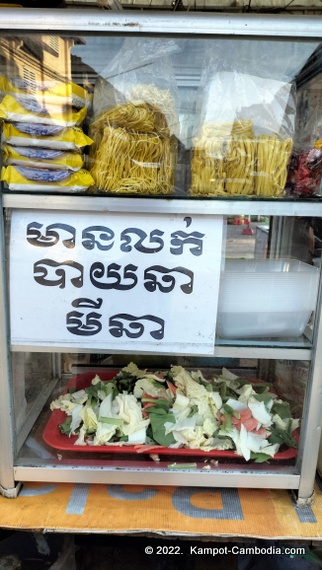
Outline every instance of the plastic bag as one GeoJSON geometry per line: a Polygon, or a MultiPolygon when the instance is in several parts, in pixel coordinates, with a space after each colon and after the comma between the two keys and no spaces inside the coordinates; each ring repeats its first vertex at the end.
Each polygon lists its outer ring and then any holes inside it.
{"type": "Polygon", "coordinates": [[[0,117],[11,122],[20,122],[39,123],[51,125],[74,126],[80,125],[85,119],[87,112],[87,106],[76,110],[71,106],[63,106],[48,104],[43,104],[43,102],[21,95],[14,97],[8,94],[3,99],[0,104],[0,117]]]}
{"type": "Polygon", "coordinates": [[[90,126],[90,136],[95,141],[90,151],[90,169],[99,190],[106,192],[151,194],[169,194],[173,192],[177,151],[177,141],[179,120],[177,114],[177,86],[170,59],[171,55],[179,49],[173,40],[127,38],[124,42],[123,46],[95,84],[93,100],[93,120],[90,126]]]}
{"type": "Polygon", "coordinates": [[[46,125],[39,123],[22,123],[3,123],[2,141],[12,145],[31,147],[37,147],[61,150],[77,150],[93,143],[93,140],[85,134],[80,127],[65,127],[54,125],[46,125]]]}
{"type": "Polygon", "coordinates": [[[318,140],[312,148],[304,149],[300,150],[294,149],[291,159],[288,176],[288,186],[290,190],[290,193],[298,197],[307,197],[321,195],[322,163],[322,140],[318,140]]]}
{"type": "Polygon", "coordinates": [[[4,97],[7,93],[15,97],[23,96],[46,104],[71,105],[76,108],[81,108],[90,104],[90,95],[85,89],[77,84],[71,82],[45,81],[47,82],[34,81],[30,82],[22,78],[9,78],[4,75],[0,75],[0,92],[4,97]]]}
{"type": "MultiPolygon", "coordinates": [[[[278,74],[274,73],[270,76],[259,71],[255,76],[254,64],[250,74],[246,58],[245,43],[232,42],[228,44],[216,43],[212,48],[212,52],[198,92],[199,102],[199,119],[196,124],[191,163],[191,195],[225,196],[238,195],[253,195],[267,197],[277,197],[283,194],[287,176],[287,167],[292,148],[295,118],[295,103],[294,88],[291,81],[277,78],[278,74]],[[239,52],[241,44],[245,48],[239,52]]],[[[263,62],[257,60],[258,69],[262,70],[263,62]]]]}
{"type": "Polygon", "coordinates": [[[20,165],[38,168],[45,168],[69,170],[75,171],[79,170],[83,167],[84,161],[83,156],[78,152],[68,152],[61,150],[56,150],[43,148],[21,147],[16,147],[4,144],[2,147],[3,163],[5,166],[10,165],[20,165]]]}
{"type": "Polygon", "coordinates": [[[94,121],[102,112],[121,104],[125,104],[131,101],[143,101],[153,104],[157,104],[160,110],[167,118],[167,124],[171,134],[178,134],[178,120],[177,115],[178,93],[176,80],[171,60],[172,56],[181,50],[176,42],[170,39],[148,39],[126,38],[120,50],[105,69],[101,73],[95,84],[93,98],[93,109],[94,121]],[[161,95],[160,99],[156,101],[156,95],[161,95]]]}
{"type": "Polygon", "coordinates": [[[13,166],[2,167],[1,174],[1,180],[5,182],[10,190],[23,191],[59,192],[70,193],[83,192],[93,185],[94,181],[89,172],[83,169],[73,172],[64,170],[48,169],[38,169],[19,166],[13,166]]]}
{"type": "Polygon", "coordinates": [[[299,118],[294,139],[294,145],[289,167],[287,186],[290,193],[297,197],[308,197],[321,195],[322,165],[322,121],[321,112],[318,106],[309,111],[311,106],[309,101],[303,101],[299,105],[299,118]]]}

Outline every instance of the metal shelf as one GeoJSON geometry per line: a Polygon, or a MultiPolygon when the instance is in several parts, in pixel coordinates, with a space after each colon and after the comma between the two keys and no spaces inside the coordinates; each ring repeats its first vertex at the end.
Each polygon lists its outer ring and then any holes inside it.
{"type": "Polygon", "coordinates": [[[44,210],[96,211],[105,212],[158,213],[172,214],[217,215],[223,216],[246,215],[295,216],[301,216],[305,217],[322,216],[322,200],[301,201],[280,199],[271,200],[241,199],[184,199],[176,197],[170,198],[137,198],[78,195],[48,195],[36,194],[3,194],[3,207],[8,208],[14,208],[44,210]]]}
{"type": "Polygon", "coordinates": [[[300,478],[294,467],[281,466],[270,468],[259,466],[255,467],[235,465],[228,465],[208,471],[202,468],[196,469],[185,469],[172,471],[155,463],[145,467],[133,461],[121,462],[117,460],[100,462],[87,467],[79,462],[65,461],[63,466],[58,461],[50,465],[41,460],[37,460],[37,467],[35,467],[35,460],[28,462],[18,462],[14,469],[16,480],[23,481],[61,482],[127,484],[142,484],[142,479],[146,485],[170,485],[208,487],[262,488],[287,489],[298,489],[300,478]]]}
{"type": "MultiPolygon", "coordinates": [[[[298,347],[293,343],[290,344],[281,342],[278,344],[273,341],[271,343],[267,342],[260,345],[254,341],[251,340],[247,341],[233,341],[224,345],[218,344],[214,349],[213,356],[208,354],[203,356],[211,358],[215,357],[222,358],[247,358],[258,359],[262,358],[273,359],[277,357],[280,359],[299,360],[311,360],[312,356],[312,345],[298,341],[298,347]]],[[[69,353],[74,351],[58,344],[49,346],[11,345],[12,352],[50,352],[69,353]]],[[[113,349],[113,354],[128,354],[132,355],[133,351],[118,349],[113,349]]],[[[95,349],[82,348],[81,353],[95,353],[95,349]]],[[[111,350],[100,349],[96,351],[101,354],[110,354],[111,350]]],[[[173,354],[160,349],[157,354],[165,356],[173,354]]],[[[140,351],[140,355],[151,355],[151,352],[140,351]]],[[[75,345],[74,353],[78,351],[78,345],[75,345]]],[[[190,353],[186,353],[185,356],[190,356],[190,353]]]]}

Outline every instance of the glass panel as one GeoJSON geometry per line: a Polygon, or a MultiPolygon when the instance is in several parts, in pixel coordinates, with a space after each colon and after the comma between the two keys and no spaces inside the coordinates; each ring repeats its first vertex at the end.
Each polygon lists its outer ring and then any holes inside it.
{"type": "MultiPolygon", "coordinates": [[[[320,261],[317,217],[307,220],[292,218],[262,216],[239,216],[225,219],[224,259],[220,290],[217,341],[219,346],[222,341],[229,345],[253,345],[262,341],[267,345],[307,347],[305,339],[312,337],[316,298],[310,294],[310,279],[312,288],[317,287],[320,261]],[[293,248],[294,237],[298,238],[300,227],[302,240],[293,248]],[[294,305],[286,311],[284,306],[290,301],[294,305]],[[236,268],[230,269],[229,263],[237,263],[236,268]],[[256,303],[260,305],[260,310],[253,310],[256,303]],[[233,294],[227,301],[226,297],[232,290],[233,294]],[[228,303],[229,311],[225,312],[225,303],[228,303]],[[275,265],[271,271],[270,261],[275,265]]],[[[115,461],[132,460],[134,456],[121,449],[96,452],[95,448],[90,450],[64,446],[64,442],[71,443],[68,438],[62,440],[58,425],[52,426],[50,403],[58,398],[67,384],[72,388],[74,376],[80,376],[81,388],[83,380],[89,384],[96,374],[108,379],[132,361],[141,369],[148,369],[152,371],[169,370],[175,364],[188,370],[201,371],[207,376],[220,375],[224,367],[236,375],[248,378],[257,378],[273,384],[273,389],[282,400],[289,403],[293,419],[301,419],[307,383],[310,371],[309,362],[276,359],[271,361],[239,358],[218,358],[165,355],[155,353],[150,355],[106,353],[91,354],[82,351],[82,342],[72,353],[57,354],[53,353],[17,352],[12,354],[14,408],[17,433],[17,461],[22,464],[36,458],[49,463],[71,461],[76,465],[85,464],[96,465],[107,460],[113,465],[115,461]]],[[[285,446],[281,450],[286,452],[286,465],[294,465],[297,456],[285,446]]],[[[242,460],[234,455],[219,457],[220,463],[237,464],[242,460]]],[[[186,455],[180,451],[178,456],[183,462],[200,461],[200,456],[186,455]]],[[[134,459],[145,464],[148,457],[144,454],[134,459]]],[[[161,462],[174,461],[172,453],[168,456],[162,457],[161,462]]],[[[6,219],[10,221],[10,212],[6,210],[6,219]]],[[[216,453],[212,460],[218,461],[216,453]]],[[[46,307],[41,307],[41,311],[47,311],[46,307]]]]}
{"type": "MultiPolygon", "coordinates": [[[[310,370],[309,362],[280,360],[173,358],[171,363],[165,359],[152,359],[148,361],[141,357],[123,359],[113,366],[92,356],[87,364],[78,363],[71,373],[61,372],[61,379],[55,386],[17,455],[20,466],[36,459],[44,464],[95,465],[115,466],[118,462],[134,460],[137,466],[147,468],[156,461],[165,468],[175,462],[194,464],[202,469],[207,463],[209,468],[242,464],[266,461],[275,467],[295,464],[300,433],[300,426],[310,370]]],[[[39,389],[44,390],[43,380],[34,375],[33,382],[39,389]]],[[[30,360],[39,360],[35,354],[30,360]]],[[[34,402],[38,399],[33,391],[34,402]]]]}
{"type": "MultiPolygon", "coordinates": [[[[205,355],[212,355],[217,345],[277,346],[311,348],[313,339],[320,277],[321,249],[321,231],[319,218],[282,217],[265,215],[225,217],[223,221],[223,240],[209,246],[209,240],[204,241],[204,256],[201,264],[194,260],[190,250],[198,244],[196,240],[188,241],[186,245],[189,256],[160,257],[160,243],[168,244],[167,231],[158,232],[157,251],[146,237],[147,251],[135,252],[127,245],[136,242],[139,234],[134,234],[134,242],[122,239],[123,249],[117,246],[124,219],[128,225],[128,214],[94,214],[97,226],[93,227],[87,214],[57,211],[5,210],[7,221],[7,252],[10,298],[10,320],[11,340],[14,350],[62,350],[77,354],[82,353],[83,364],[87,362],[87,353],[110,354],[205,355]],[[163,336],[152,334],[158,324],[162,318],[163,336]],[[211,341],[200,337],[206,330],[215,331],[211,341]],[[103,237],[112,237],[113,247],[103,237]],[[149,254],[153,250],[153,264],[149,254]]],[[[210,218],[207,228],[200,216],[192,222],[191,229],[197,222],[206,236],[213,223],[210,218]]],[[[158,227],[158,216],[149,227],[147,218],[143,216],[142,236],[145,228],[158,227]]],[[[69,364],[66,359],[63,370],[68,371],[69,364]]],[[[173,229],[179,229],[177,220],[173,229]]],[[[178,238],[176,231],[172,243],[178,238]]]]}
{"type": "Polygon", "coordinates": [[[313,313],[317,299],[319,283],[319,270],[321,259],[319,218],[247,216],[236,216],[228,219],[225,230],[226,236],[225,262],[221,275],[218,309],[217,336],[226,339],[266,338],[270,337],[288,340],[292,337],[299,337],[304,333],[312,339],[313,313]]]}
{"type": "Polygon", "coordinates": [[[320,43],[309,41],[217,38],[211,39],[90,35],[43,35],[34,33],[17,36],[3,34],[0,43],[0,89],[2,96],[0,115],[3,120],[2,148],[3,162],[2,178],[4,191],[129,196],[193,198],[293,198],[319,196],[321,175],[320,136],[320,43]]]}
{"type": "Polygon", "coordinates": [[[12,353],[12,400],[14,412],[14,421],[16,437],[14,443],[16,451],[20,449],[35,423],[55,385],[60,375],[60,361],[58,355],[46,353],[19,352],[21,353],[12,353]]]}

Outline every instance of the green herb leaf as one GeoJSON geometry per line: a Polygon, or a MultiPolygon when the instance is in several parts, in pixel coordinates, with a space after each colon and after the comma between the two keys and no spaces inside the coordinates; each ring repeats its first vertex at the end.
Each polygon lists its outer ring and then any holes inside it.
{"type": "MultiPolygon", "coordinates": [[[[297,448],[298,447],[297,443],[295,439],[292,435],[289,430],[285,431],[278,428],[270,428],[271,435],[269,436],[268,440],[271,444],[278,443],[281,445],[283,444],[287,445],[287,447],[297,448]]],[[[291,421],[290,419],[289,425],[291,425],[291,421]]]]}
{"type": "Polygon", "coordinates": [[[172,463],[174,464],[169,464],[167,467],[167,469],[172,470],[179,470],[196,469],[197,467],[197,463],[172,463]]]}
{"type": "Polygon", "coordinates": [[[99,422],[112,425],[123,426],[124,422],[124,420],[122,419],[113,418],[103,417],[99,417],[99,422]]]}
{"type": "Polygon", "coordinates": [[[175,418],[173,414],[165,411],[163,408],[154,406],[145,410],[148,412],[152,430],[152,436],[154,441],[162,446],[168,446],[171,444],[175,443],[175,439],[172,433],[165,434],[165,429],[164,425],[166,422],[175,423],[175,418]]]}
{"type": "Polygon", "coordinates": [[[271,460],[271,456],[268,455],[263,453],[257,453],[251,452],[250,457],[256,463],[263,463],[269,461],[270,458],[271,460]]]}
{"type": "Polygon", "coordinates": [[[272,407],[272,414],[277,414],[279,415],[281,419],[285,419],[293,417],[292,416],[291,409],[289,403],[282,401],[284,402],[277,402],[275,401],[272,407]]]}
{"type": "MultiPolygon", "coordinates": [[[[170,403],[166,400],[164,400],[161,398],[157,399],[151,398],[142,398],[141,401],[143,403],[151,403],[155,404],[155,407],[164,409],[167,413],[168,412],[170,403]]],[[[146,410],[149,411],[149,408],[146,410]]]]}
{"type": "Polygon", "coordinates": [[[59,429],[61,432],[62,433],[68,435],[70,434],[70,430],[72,418],[71,416],[67,418],[66,419],[63,423],[59,425],[59,429]]]}
{"type": "Polygon", "coordinates": [[[228,431],[229,431],[233,428],[232,421],[232,416],[236,415],[235,414],[235,411],[229,405],[225,404],[222,407],[222,408],[224,412],[225,419],[222,424],[221,426],[221,430],[228,431]]]}

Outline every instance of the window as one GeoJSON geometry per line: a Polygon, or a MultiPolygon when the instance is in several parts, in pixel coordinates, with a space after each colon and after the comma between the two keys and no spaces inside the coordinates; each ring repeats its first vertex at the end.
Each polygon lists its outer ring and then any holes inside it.
{"type": "Polygon", "coordinates": [[[59,55],[59,40],[58,36],[49,36],[48,40],[50,41],[48,42],[51,49],[58,55],[59,55]]]}
{"type": "Polygon", "coordinates": [[[32,71],[27,68],[23,67],[23,78],[24,88],[30,92],[36,92],[37,87],[36,80],[36,74],[32,71]]]}

